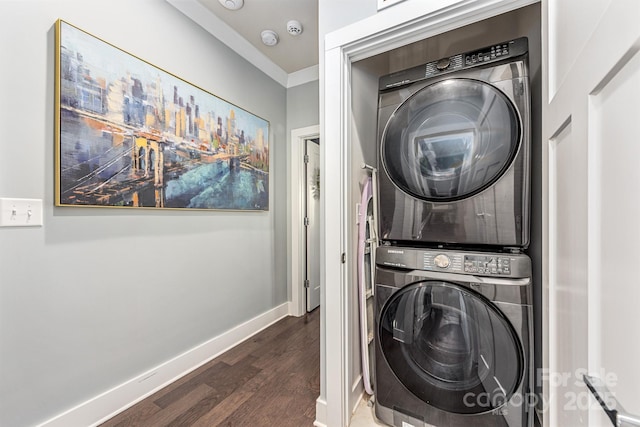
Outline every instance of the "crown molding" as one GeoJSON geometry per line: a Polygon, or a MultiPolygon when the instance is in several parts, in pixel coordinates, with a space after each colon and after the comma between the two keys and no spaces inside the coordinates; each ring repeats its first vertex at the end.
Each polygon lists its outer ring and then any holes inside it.
{"type": "Polygon", "coordinates": [[[319,80],[319,65],[315,65],[289,74],[288,77],[287,86],[285,87],[289,88],[300,85],[310,82],[314,81],[319,80]]]}
{"type": "Polygon", "coordinates": [[[183,14],[199,25],[213,36],[256,67],[275,81],[284,87],[288,87],[289,74],[277,65],[261,52],[252,45],[231,27],[196,0],[165,0],[171,5],[183,14]]]}

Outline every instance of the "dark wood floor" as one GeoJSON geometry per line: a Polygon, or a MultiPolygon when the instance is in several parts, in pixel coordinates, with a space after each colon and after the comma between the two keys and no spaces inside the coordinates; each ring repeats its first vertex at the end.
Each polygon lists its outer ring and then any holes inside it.
{"type": "Polygon", "coordinates": [[[312,426],[315,418],[315,401],[319,394],[319,329],[320,309],[300,318],[288,317],[283,319],[256,335],[101,425],[101,427],[116,427],[143,426],[147,427],[180,426],[192,426],[209,427],[215,426],[292,427],[312,426]]]}

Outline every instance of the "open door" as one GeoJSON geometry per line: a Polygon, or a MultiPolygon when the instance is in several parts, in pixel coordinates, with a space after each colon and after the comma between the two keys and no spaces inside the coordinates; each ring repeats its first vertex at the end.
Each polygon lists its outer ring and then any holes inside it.
{"type": "MultiPolygon", "coordinates": [[[[609,426],[620,420],[625,413],[640,415],[640,366],[637,362],[640,351],[640,330],[637,326],[637,314],[640,301],[640,282],[637,268],[640,256],[640,145],[637,126],[640,119],[640,3],[636,0],[543,0],[543,39],[546,43],[546,74],[543,78],[543,128],[546,217],[544,221],[545,257],[549,261],[544,267],[545,307],[548,311],[545,333],[544,365],[549,370],[541,372],[545,391],[542,406],[545,426],[609,426]],[[606,413],[585,384],[583,375],[589,373],[604,406],[618,411],[606,413]],[[603,395],[606,387],[612,394],[603,395]]],[[[640,425],[628,420],[619,425],[640,425]]]]}
{"type": "Polygon", "coordinates": [[[306,276],[305,280],[306,298],[306,309],[309,313],[320,305],[320,260],[319,256],[320,252],[320,168],[319,139],[309,139],[305,141],[305,160],[306,210],[304,222],[305,226],[306,244],[306,276]]]}

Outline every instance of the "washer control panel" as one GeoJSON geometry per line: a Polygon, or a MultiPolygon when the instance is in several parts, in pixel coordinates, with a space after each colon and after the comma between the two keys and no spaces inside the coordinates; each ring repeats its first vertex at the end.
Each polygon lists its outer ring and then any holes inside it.
{"type": "Polygon", "coordinates": [[[422,269],[426,270],[439,271],[462,272],[463,260],[461,254],[426,251],[423,251],[423,264],[422,269]]]}
{"type": "Polygon", "coordinates": [[[445,268],[449,267],[451,260],[447,255],[444,254],[440,254],[436,256],[435,255],[434,262],[436,266],[441,268],[445,268]]]}
{"type": "Polygon", "coordinates": [[[464,271],[468,273],[473,273],[493,275],[511,275],[511,262],[509,257],[490,255],[464,255],[464,271]]]}
{"type": "Polygon", "coordinates": [[[527,255],[516,253],[504,253],[454,250],[380,246],[376,252],[376,264],[389,268],[407,270],[418,270],[447,273],[463,274],[478,276],[487,276],[516,278],[531,277],[531,261],[527,255]]]}

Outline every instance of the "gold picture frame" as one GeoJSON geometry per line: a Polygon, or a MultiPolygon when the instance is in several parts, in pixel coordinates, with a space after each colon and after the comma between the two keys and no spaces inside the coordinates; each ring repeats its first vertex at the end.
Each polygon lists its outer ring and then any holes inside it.
{"type": "Polygon", "coordinates": [[[62,20],[56,22],[56,94],[55,206],[74,206],[174,209],[220,209],[264,211],[269,209],[269,122],[182,79],[112,45],[62,20]]]}

